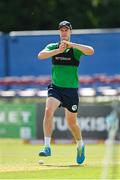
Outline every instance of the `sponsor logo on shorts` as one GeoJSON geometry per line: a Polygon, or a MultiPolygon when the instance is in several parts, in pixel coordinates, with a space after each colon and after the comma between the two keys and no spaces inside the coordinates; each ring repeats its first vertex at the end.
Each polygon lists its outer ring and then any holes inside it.
{"type": "Polygon", "coordinates": [[[73,105],[72,108],[73,111],[76,111],[77,109],[77,105],[73,105]]]}
{"type": "Polygon", "coordinates": [[[53,88],[51,87],[49,87],[48,90],[53,90],[53,88]]]}

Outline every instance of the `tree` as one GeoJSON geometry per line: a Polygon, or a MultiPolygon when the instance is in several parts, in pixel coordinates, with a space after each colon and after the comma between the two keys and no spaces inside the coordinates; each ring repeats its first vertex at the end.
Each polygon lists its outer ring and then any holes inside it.
{"type": "Polygon", "coordinates": [[[0,3],[0,30],[4,32],[7,32],[15,30],[44,30],[57,29],[58,23],[63,20],[65,19],[71,21],[72,24],[74,29],[87,28],[106,28],[119,27],[120,25],[119,13],[120,5],[120,1],[118,0],[74,0],[76,1],[70,0],[44,0],[46,1],[40,0],[18,0],[20,1],[12,0],[13,1],[7,0],[1,0],[0,3]]]}

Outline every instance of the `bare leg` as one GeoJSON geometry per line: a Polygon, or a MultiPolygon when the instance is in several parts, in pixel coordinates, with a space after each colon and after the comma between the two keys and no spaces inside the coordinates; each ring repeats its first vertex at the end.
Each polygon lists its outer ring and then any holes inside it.
{"type": "Polygon", "coordinates": [[[66,118],[69,128],[71,131],[76,141],[77,145],[77,152],[76,161],[78,164],[82,164],[83,163],[85,159],[85,155],[84,144],[82,140],[82,137],[80,127],[77,121],[77,113],[73,113],[69,111],[66,109],[65,108],[65,112],[66,118]]]}
{"type": "Polygon", "coordinates": [[[39,156],[51,156],[51,152],[50,145],[51,138],[53,127],[53,116],[55,111],[59,105],[60,104],[59,100],[56,100],[58,99],[52,97],[48,97],[46,101],[46,105],[44,117],[43,123],[44,137],[44,142],[45,146],[43,150],[39,152],[39,156]]]}
{"type": "Polygon", "coordinates": [[[65,114],[68,126],[72,133],[76,141],[82,140],[82,137],[80,127],[77,121],[77,113],[73,113],[69,111],[66,109],[65,110],[65,114]]]}
{"type": "Polygon", "coordinates": [[[53,117],[55,112],[57,108],[60,104],[60,101],[55,98],[51,97],[48,97],[46,101],[46,105],[44,118],[43,123],[44,136],[47,137],[51,137],[53,128],[53,117]]]}

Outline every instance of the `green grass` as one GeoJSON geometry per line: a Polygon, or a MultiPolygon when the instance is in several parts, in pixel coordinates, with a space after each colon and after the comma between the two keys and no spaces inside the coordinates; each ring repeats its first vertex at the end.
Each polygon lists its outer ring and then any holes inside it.
{"type": "MultiPolygon", "coordinates": [[[[103,160],[105,149],[105,145],[101,144],[93,145],[86,145],[86,159],[83,165],[77,165],[75,161],[76,151],[76,145],[52,145],[52,156],[50,157],[45,157],[39,158],[38,153],[42,146],[40,145],[23,144],[23,142],[19,140],[1,139],[0,140],[0,179],[52,179],[50,180],[59,179],[100,179],[103,168],[102,163],[103,165],[103,160]],[[39,165],[38,161],[43,159],[44,163],[43,165],[39,165]]],[[[117,160],[115,162],[111,161],[110,163],[109,174],[109,179],[112,179],[112,177],[115,179],[120,179],[120,157],[117,156],[120,154],[120,145],[116,145],[116,157],[113,157],[117,160]],[[117,168],[114,167],[117,166],[117,168]]]]}

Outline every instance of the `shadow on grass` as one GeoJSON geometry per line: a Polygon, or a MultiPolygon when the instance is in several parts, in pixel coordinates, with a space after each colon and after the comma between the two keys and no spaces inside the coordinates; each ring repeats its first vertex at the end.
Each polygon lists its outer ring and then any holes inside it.
{"type": "Polygon", "coordinates": [[[54,164],[39,164],[40,166],[49,167],[59,167],[57,168],[62,167],[71,168],[82,167],[86,167],[88,165],[86,164],[79,165],[73,164],[68,165],[54,164]]]}

